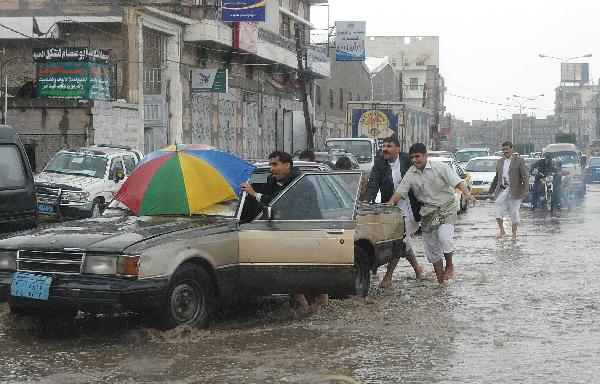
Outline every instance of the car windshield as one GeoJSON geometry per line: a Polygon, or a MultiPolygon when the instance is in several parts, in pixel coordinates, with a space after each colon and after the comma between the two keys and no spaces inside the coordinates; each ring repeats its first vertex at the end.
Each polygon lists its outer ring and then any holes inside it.
{"type": "Polygon", "coordinates": [[[577,153],[568,151],[561,152],[552,152],[551,155],[554,160],[559,160],[563,168],[576,168],[579,163],[577,153]]]}
{"type": "Polygon", "coordinates": [[[80,175],[90,177],[100,178],[104,177],[108,160],[106,156],[88,154],[86,153],[60,152],[53,158],[44,170],[44,172],[48,172],[65,174],[80,175]]]}
{"type": "Polygon", "coordinates": [[[465,168],[465,171],[478,172],[495,172],[496,168],[497,160],[495,159],[474,159],[469,161],[465,168]]]}
{"type": "Polygon", "coordinates": [[[356,159],[359,163],[366,163],[372,160],[371,141],[343,140],[336,140],[334,141],[328,141],[326,144],[327,149],[345,149],[354,155],[356,159]]]}
{"type": "Polygon", "coordinates": [[[600,166],[600,157],[596,157],[598,158],[591,158],[589,164],[591,166],[600,166]]]}
{"type": "Polygon", "coordinates": [[[458,151],[455,156],[455,160],[458,162],[466,162],[470,160],[475,157],[486,156],[489,154],[485,151],[458,151]]]}

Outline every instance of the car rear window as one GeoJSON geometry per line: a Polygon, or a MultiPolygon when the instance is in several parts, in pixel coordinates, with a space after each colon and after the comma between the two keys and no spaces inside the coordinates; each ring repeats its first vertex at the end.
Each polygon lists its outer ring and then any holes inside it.
{"type": "Polygon", "coordinates": [[[26,183],[25,170],[23,161],[19,149],[14,145],[10,144],[8,145],[0,145],[0,189],[5,189],[20,188],[24,187],[26,183]]]}

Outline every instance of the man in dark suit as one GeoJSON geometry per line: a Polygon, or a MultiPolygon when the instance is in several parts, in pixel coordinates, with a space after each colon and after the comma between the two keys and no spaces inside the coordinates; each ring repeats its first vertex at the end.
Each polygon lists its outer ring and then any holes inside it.
{"type": "MultiPolygon", "coordinates": [[[[411,160],[409,154],[400,152],[400,145],[398,139],[394,136],[386,138],[383,142],[383,147],[382,156],[376,159],[370,174],[366,195],[366,200],[370,203],[374,203],[379,191],[381,195],[381,203],[387,202],[391,197],[402,178],[411,166],[411,160]]],[[[423,275],[423,269],[417,261],[412,247],[411,236],[418,229],[419,213],[420,207],[419,203],[412,192],[409,195],[410,202],[403,199],[397,205],[403,211],[405,218],[405,230],[406,258],[414,269],[416,277],[419,278],[423,275]]],[[[391,285],[393,273],[400,257],[401,256],[397,256],[388,264],[386,274],[380,284],[380,288],[385,288],[391,285]]]]}

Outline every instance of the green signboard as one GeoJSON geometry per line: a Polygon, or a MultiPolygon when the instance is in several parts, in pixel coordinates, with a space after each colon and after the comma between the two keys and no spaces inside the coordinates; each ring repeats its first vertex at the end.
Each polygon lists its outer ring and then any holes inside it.
{"type": "Polygon", "coordinates": [[[37,80],[36,87],[38,97],[43,99],[54,98],[66,98],[87,99],[106,100],[110,99],[109,84],[109,74],[107,65],[85,62],[45,62],[36,64],[37,70],[37,80]]]}
{"type": "Polygon", "coordinates": [[[34,48],[33,53],[37,74],[36,88],[38,97],[43,99],[56,98],[108,100],[110,96],[110,75],[108,67],[108,56],[106,52],[101,50],[84,48],[34,48]]]}
{"type": "Polygon", "coordinates": [[[194,69],[192,72],[192,93],[228,93],[228,69],[194,69]]]}

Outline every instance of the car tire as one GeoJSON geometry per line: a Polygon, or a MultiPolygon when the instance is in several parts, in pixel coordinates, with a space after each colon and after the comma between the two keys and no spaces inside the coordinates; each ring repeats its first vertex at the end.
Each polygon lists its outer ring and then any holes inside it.
{"type": "Polygon", "coordinates": [[[93,202],[92,207],[90,213],[90,217],[97,217],[101,215],[103,211],[102,207],[102,203],[100,199],[98,198],[97,198],[93,200],[93,202]]]}
{"type": "Polygon", "coordinates": [[[158,327],[162,329],[171,329],[181,325],[189,325],[196,328],[207,328],[214,311],[216,302],[215,291],[212,279],[205,269],[195,264],[184,264],[177,269],[171,278],[166,292],[162,306],[158,309],[158,327]]]}
{"type": "Polygon", "coordinates": [[[369,291],[371,280],[371,271],[369,259],[367,254],[360,246],[355,246],[354,259],[354,278],[355,294],[363,298],[367,296],[369,291]]]}

